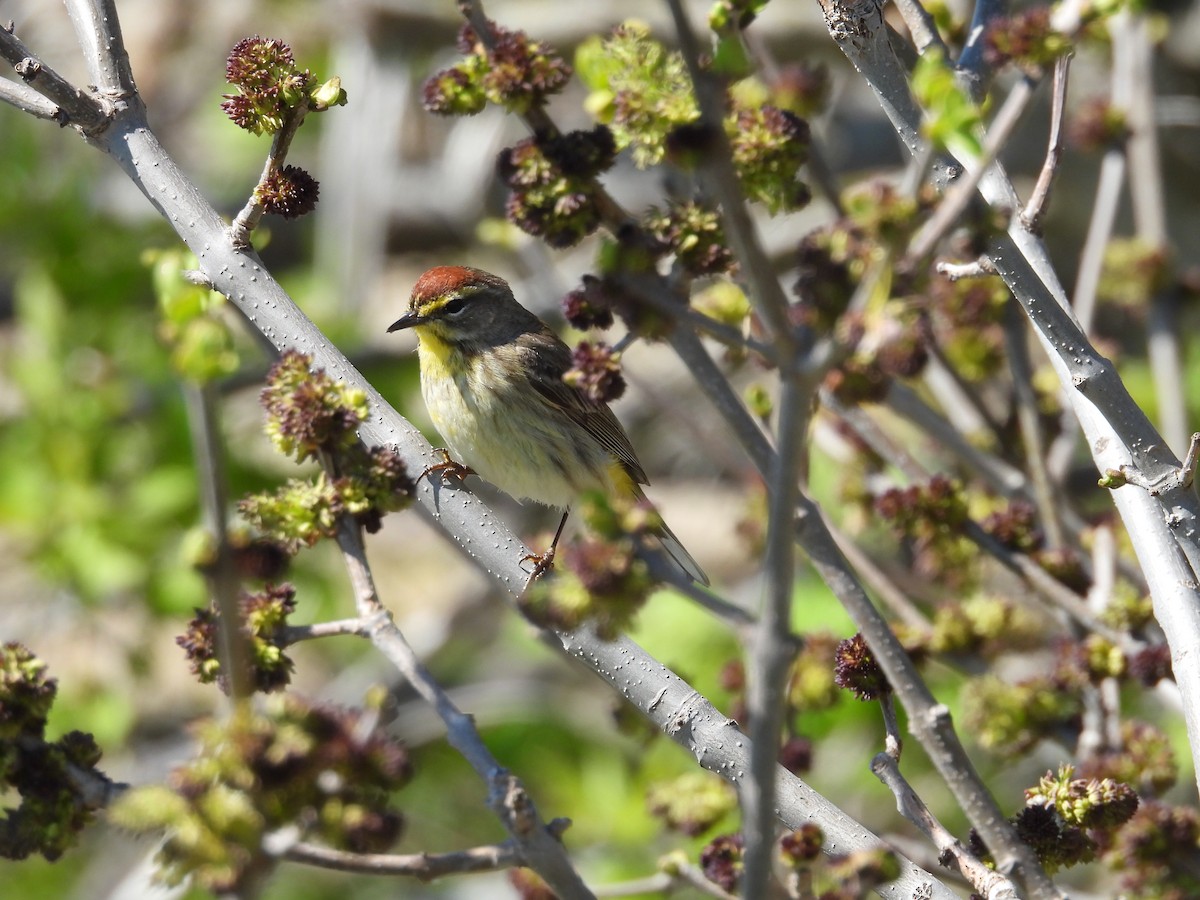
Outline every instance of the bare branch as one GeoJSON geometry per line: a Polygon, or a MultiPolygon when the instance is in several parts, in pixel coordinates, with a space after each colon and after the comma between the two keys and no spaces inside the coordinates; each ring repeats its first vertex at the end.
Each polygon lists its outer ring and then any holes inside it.
{"type": "Polygon", "coordinates": [[[790,641],[795,568],[795,517],[799,497],[798,476],[805,453],[810,391],[794,377],[783,381],[780,401],[778,450],[768,484],[768,527],[765,560],[767,593],[747,658],[747,696],[753,745],[750,778],[742,783],[743,830],[745,843],[742,889],[747,897],[767,896],[774,850],[775,820],[774,787],[783,722],[787,676],[796,651],[790,641]]]}
{"type": "Polygon", "coordinates": [[[888,753],[878,753],[872,763],[872,771],[892,792],[896,799],[897,810],[932,841],[943,859],[950,858],[979,895],[992,900],[1016,900],[1020,896],[1010,880],[992,869],[966,850],[961,844],[938,820],[900,772],[898,758],[888,753]]]}
{"type": "Polygon", "coordinates": [[[597,898],[641,897],[645,895],[655,895],[670,896],[680,887],[691,887],[705,896],[717,898],[717,900],[737,900],[736,895],[729,893],[707,879],[699,869],[683,860],[676,860],[673,855],[670,859],[670,871],[664,871],[645,878],[598,887],[596,891],[597,898]]]}
{"type": "Polygon", "coordinates": [[[1021,214],[1021,221],[1029,231],[1038,232],[1050,196],[1052,185],[1060,163],[1063,147],[1062,135],[1071,58],[1071,54],[1065,54],[1056,60],[1053,76],[1052,106],[1047,154],[1034,188],[1021,214]]]}
{"type": "Polygon", "coordinates": [[[89,74],[97,89],[111,100],[125,99],[137,93],[115,6],[115,0],[66,0],[67,10],[75,30],[89,74]]]}
{"type": "Polygon", "coordinates": [[[1007,13],[1008,7],[1006,0],[976,0],[972,20],[968,28],[967,40],[956,64],[957,70],[961,73],[968,84],[972,95],[977,101],[981,99],[985,91],[990,74],[990,70],[985,58],[984,47],[987,28],[994,19],[1007,13]]]}
{"type": "Polygon", "coordinates": [[[1032,98],[1037,82],[1026,75],[1013,88],[988,129],[981,156],[976,165],[970,168],[966,177],[958,179],[946,190],[945,195],[935,212],[911,240],[906,252],[906,259],[911,266],[931,253],[938,243],[954,224],[974,197],[979,184],[999,152],[1006,144],[1032,98]]]}
{"type": "Polygon", "coordinates": [[[218,646],[222,672],[228,675],[229,695],[236,700],[250,696],[253,691],[249,661],[249,651],[242,627],[242,616],[239,600],[240,588],[228,534],[223,455],[215,406],[218,395],[212,385],[185,383],[184,392],[205,524],[213,542],[215,553],[212,562],[204,570],[212,605],[218,614],[218,646]]]}
{"type": "Polygon", "coordinates": [[[40,61],[35,55],[12,31],[11,23],[7,26],[0,25],[0,56],[7,60],[26,85],[31,87],[58,107],[59,114],[56,119],[59,123],[78,126],[85,134],[92,135],[99,133],[108,125],[111,114],[111,107],[99,99],[75,87],[57,72],[40,61]]]}
{"type": "MultiPolygon", "coordinates": [[[[425,882],[447,875],[492,871],[526,865],[512,840],[496,845],[487,845],[448,853],[384,854],[357,854],[303,842],[292,845],[283,856],[287,860],[334,870],[374,875],[411,876],[425,882]]],[[[547,827],[553,830],[557,824],[566,820],[556,820],[547,827]]]]}
{"type": "Polygon", "coordinates": [[[673,329],[668,339],[672,347],[687,366],[710,401],[724,417],[756,468],[765,479],[770,470],[775,451],[758,424],[746,409],[742,401],[711,358],[696,334],[688,329],[673,329]]]}
{"type": "Polygon", "coordinates": [[[1112,233],[1120,203],[1127,162],[1122,149],[1113,148],[1104,153],[1098,175],[1089,227],[1081,253],[1072,297],[1074,310],[1082,330],[1086,333],[1090,332],[1095,310],[1098,288],[1106,249],[1112,233]]]}
{"type": "Polygon", "coordinates": [[[304,641],[336,636],[350,636],[367,637],[367,623],[360,618],[354,618],[316,623],[308,625],[295,625],[289,626],[282,631],[281,640],[284,645],[290,645],[304,641]]]}
{"type": "Polygon", "coordinates": [[[928,619],[912,601],[862,549],[853,539],[841,532],[827,520],[826,526],[836,544],[853,568],[871,588],[888,609],[909,627],[918,633],[927,633],[931,627],[928,619]]]}
{"type": "Polygon", "coordinates": [[[953,263],[945,261],[938,261],[935,267],[937,272],[952,281],[956,281],[965,278],[979,277],[996,273],[990,261],[985,257],[980,257],[977,261],[966,263],[953,263]]]}
{"type": "Polygon", "coordinates": [[[937,29],[935,21],[919,0],[897,0],[896,6],[912,37],[914,46],[918,55],[923,55],[930,49],[946,53],[946,46],[937,29]]]}
{"type": "Polygon", "coordinates": [[[23,83],[16,82],[0,78],[0,101],[15,107],[38,118],[53,121],[62,126],[68,125],[68,120],[59,106],[23,83]]]}
{"type": "MultiPolygon", "coordinates": [[[[1154,51],[1149,22],[1144,14],[1125,11],[1110,30],[1113,46],[1115,88],[1119,84],[1128,102],[1117,106],[1124,111],[1128,134],[1126,146],[1130,196],[1136,234],[1148,246],[1165,253],[1168,248],[1166,212],[1163,191],[1163,172],[1158,143],[1153,62],[1154,51]]],[[[1148,357],[1154,382],[1158,420],[1167,444],[1177,452],[1182,452],[1189,435],[1187,406],[1174,291],[1158,290],[1151,301],[1148,322],[1148,357]]]]}
{"type": "MultiPolygon", "coordinates": [[[[733,722],[677,675],[623,635],[610,642],[597,641],[587,626],[574,632],[557,634],[565,652],[603,677],[625,677],[625,673],[638,673],[637,677],[622,681],[624,698],[694,757],[703,767],[738,786],[751,764],[751,742],[733,722]]],[[[829,844],[843,853],[882,848],[888,846],[789,771],[777,769],[776,798],[778,819],[790,830],[812,821],[820,825],[829,844]]],[[[897,896],[910,896],[919,889],[928,892],[922,896],[946,900],[957,896],[939,880],[900,856],[902,876],[887,888],[897,896]]]]}
{"type": "Polygon", "coordinates": [[[337,536],[352,586],[359,615],[373,644],[397,669],[421,697],[435,709],[447,728],[447,740],[471,765],[489,787],[488,803],[510,834],[519,853],[546,881],[561,898],[589,898],[593,896],[571,864],[562,845],[541,820],[531,799],[516,777],[503,768],[483,743],[471,717],[461,712],[420,661],[379,599],[366,557],[359,526],[349,516],[341,516],[337,536]]]}
{"type": "Polygon", "coordinates": [[[1061,512],[1062,503],[1054,496],[1050,475],[1045,464],[1046,451],[1034,387],[1034,373],[1027,346],[1026,321],[1013,301],[1009,301],[1006,306],[1004,324],[1005,341],[1012,373],[1012,384],[1019,426],[1025,453],[1026,470],[1029,474],[1033,500],[1044,528],[1047,542],[1051,548],[1062,547],[1065,541],[1061,512]]]}

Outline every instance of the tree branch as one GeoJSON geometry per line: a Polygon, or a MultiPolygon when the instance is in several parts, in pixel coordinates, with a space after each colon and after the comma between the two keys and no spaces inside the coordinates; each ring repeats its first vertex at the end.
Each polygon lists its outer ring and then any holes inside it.
{"type": "Polygon", "coordinates": [[[420,661],[379,599],[367,560],[359,526],[351,517],[344,515],[339,518],[337,539],[345,561],[360,618],[366,626],[367,638],[397,669],[420,696],[435,709],[447,728],[447,740],[470,764],[488,787],[488,804],[511,835],[516,850],[561,898],[590,898],[594,897],[571,864],[562,844],[541,820],[532,800],[519,780],[500,765],[484,744],[471,717],[461,712],[420,661]]]}
{"type": "Polygon", "coordinates": [[[783,382],[780,402],[778,451],[768,484],[768,526],[765,562],[767,592],[746,660],[747,694],[752,742],[750,779],[742,783],[743,829],[745,844],[742,889],[745,897],[767,896],[775,850],[775,783],[784,717],[784,705],[788,674],[796,652],[791,642],[791,610],[795,587],[795,513],[799,496],[798,475],[805,452],[810,390],[794,375],[783,382]]]}
{"type": "Polygon", "coordinates": [[[970,882],[980,896],[993,900],[1018,900],[1019,896],[1010,880],[987,866],[964,848],[961,844],[937,819],[900,772],[898,759],[887,753],[880,752],[872,761],[872,771],[892,792],[896,799],[897,810],[931,840],[942,858],[950,858],[965,878],[970,882]]]}
{"type": "Polygon", "coordinates": [[[54,118],[61,124],[77,125],[86,135],[93,135],[103,130],[109,121],[111,113],[110,105],[75,87],[56,71],[42,63],[33,53],[13,32],[10,23],[6,26],[0,25],[0,56],[7,60],[26,85],[35,90],[58,107],[59,114],[54,118]]]}
{"type": "Polygon", "coordinates": [[[216,418],[216,392],[212,385],[185,384],[183,389],[196,466],[203,517],[214,546],[214,557],[204,571],[213,607],[218,614],[218,646],[222,672],[227,673],[229,693],[235,700],[247,697],[253,692],[249,662],[249,649],[242,630],[243,617],[239,601],[240,587],[228,534],[223,455],[216,418]]]}
{"type": "MultiPolygon", "coordinates": [[[[341,871],[375,875],[410,876],[422,881],[429,881],[448,875],[493,871],[526,865],[515,842],[511,840],[500,844],[475,847],[463,850],[444,853],[388,854],[357,854],[303,842],[292,845],[284,855],[285,860],[341,871]]],[[[548,824],[547,828],[558,837],[569,825],[569,821],[558,819],[548,824]]]]}
{"type": "Polygon", "coordinates": [[[711,73],[703,69],[700,63],[700,48],[681,0],[667,0],[700,112],[700,121],[712,141],[711,150],[704,159],[703,170],[720,205],[726,236],[748,282],[750,297],[769,328],[774,341],[783,356],[795,355],[798,347],[788,315],[788,302],[759,239],[747,209],[733,164],[729,142],[724,130],[724,109],[723,88],[711,73]]]}
{"type": "Polygon", "coordinates": [[[1071,58],[1071,54],[1065,54],[1056,60],[1054,70],[1050,130],[1046,157],[1033,190],[1021,213],[1022,224],[1032,232],[1039,233],[1042,218],[1046,209],[1054,179],[1060,163],[1063,147],[1062,134],[1071,58]]]}
{"type": "Polygon", "coordinates": [[[944,197],[934,213],[912,239],[906,252],[906,258],[911,265],[929,255],[961,215],[975,195],[977,187],[997,155],[1007,143],[1031,100],[1037,81],[1026,75],[1014,86],[992,122],[983,146],[983,153],[976,166],[969,168],[965,177],[955,180],[946,191],[944,197]]]}
{"type": "Polygon", "coordinates": [[[0,82],[0,101],[39,118],[56,122],[62,127],[70,122],[59,106],[25,84],[2,78],[0,82]]]}
{"type": "Polygon", "coordinates": [[[115,0],[64,0],[93,83],[98,91],[111,100],[125,99],[137,93],[116,10],[115,0]]]}
{"type": "Polygon", "coordinates": [[[250,246],[251,235],[265,213],[265,208],[260,198],[260,190],[265,187],[270,177],[281,169],[295,135],[309,111],[309,98],[305,94],[295,105],[289,108],[279,131],[273,136],[271,148],[259,179],[246,204],[234,219],[229,229],[235,248],[246,248],[250,246]]]}

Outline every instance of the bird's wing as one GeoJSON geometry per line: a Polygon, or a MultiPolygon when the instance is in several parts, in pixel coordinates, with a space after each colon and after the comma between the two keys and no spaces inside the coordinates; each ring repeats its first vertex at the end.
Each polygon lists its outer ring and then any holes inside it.
{"type": "Polygon", "coordinates": [[[563,375],[571,365],[571,354],[568,346],[555,336],[546,335],[554,340],[552,351],[526,354],[526,366],[530,382],[544,400],[580,425],[604,447],[616,457],[636,483],[649,484],[648,479],[623,428],[607,404],[592,401],[582,392],[563,381],[563,375]]]}

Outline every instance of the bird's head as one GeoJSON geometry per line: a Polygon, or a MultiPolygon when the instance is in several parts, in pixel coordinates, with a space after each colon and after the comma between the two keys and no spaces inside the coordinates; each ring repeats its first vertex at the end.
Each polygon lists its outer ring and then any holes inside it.
{"type": "Polygon", "coordinates": [[[479,347],[509,342],[522,332],[541,326],[540,321],[516,301],[508,283],[499,277],[478,269],[459,266],[441,266],[426,271],[418,280],[413,289],[407,312],[386,330],[390,332],[413,328],[418,335],[454,345],[479,347]]]}

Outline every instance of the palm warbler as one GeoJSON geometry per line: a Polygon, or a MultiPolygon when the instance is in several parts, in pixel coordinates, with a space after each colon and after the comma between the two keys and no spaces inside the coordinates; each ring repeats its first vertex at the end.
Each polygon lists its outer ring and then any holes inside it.
{"type": "MultiPolygon", "coordinates": [[[[552,545],[538,566],[548,566],[573,500],[585,491],[600,490],[611,496],[645,497],[640,485],[649,483],[627,436],[607,404],[594,401],[562,380],[571,363],[571,350],[545,323],[518,303],[505,280],[478,269],[446,265],[427,270],[414,286],[407,313],[388,328],[388,333],[411,327],[417,335],[422,394],[431,418],[454,456],[469,469],[518,499],[527,499],[566,510],[552,545]]],[[[656,533],[667,552],[690,578],[707,585],[707,576],[665,525],[656,533]]]]}

